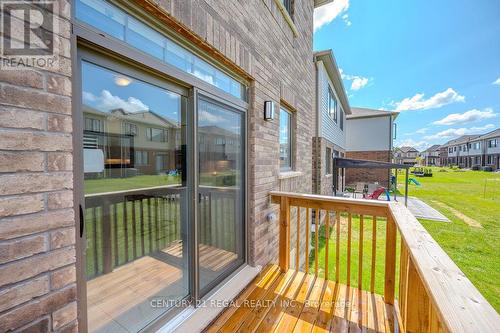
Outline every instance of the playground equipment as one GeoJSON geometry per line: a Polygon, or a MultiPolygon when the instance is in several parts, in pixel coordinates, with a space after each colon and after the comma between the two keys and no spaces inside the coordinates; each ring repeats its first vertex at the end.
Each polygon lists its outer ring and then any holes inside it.
{"type": "Polygon", "coordinates": [[[408,184],[414,183],[417,186],[421,186],[421,183],[414,178],[409,178],[408,180],[408,184]]]}
{"type": "Polygon", "coordinates": [[[369,199],[378,200],[379,196],[383,193],[385,193],[388,202],[389,200],[390,202],[390,196],[388,191],[384,187],[380,187],[377,189],[372,193],[368,195],[368,194],[364,196],[365,199],[369,199]]]}
{"type": "Polygon", "coordinates": [[[432,174],[432,169],[428,168],[419,167],[415,167],[411,172],[413,174],[418,177],[432,177],[433,173],[432,174]]]}

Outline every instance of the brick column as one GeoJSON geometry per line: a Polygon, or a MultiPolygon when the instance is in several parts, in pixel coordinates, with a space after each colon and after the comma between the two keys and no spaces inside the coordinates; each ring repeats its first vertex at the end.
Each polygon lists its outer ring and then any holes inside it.
{"type": "Polygon", "coordinates": [[[55,40],[59,50],[59,67],[50,69],[23,67],[17,70],[0,70],[0,332],[14,330],[36,332],[66,332],[77,331],[76,275],[75,270],[75,226],[73,206],[72,123],[71,92],[70,7],[68,0],[59,0],[59,15],[55,18],[60,30],[55,40]]]}

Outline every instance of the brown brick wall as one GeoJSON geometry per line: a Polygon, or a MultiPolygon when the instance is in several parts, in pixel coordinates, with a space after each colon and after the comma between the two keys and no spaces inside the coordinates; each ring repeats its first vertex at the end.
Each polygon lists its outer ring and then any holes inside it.
{"type": "Polygon", "coordinates": [[[252,78],[249,100],[250,104],[248,120],[248,155],[249,191],[247,200],[248,208],[248,226],[249,260],[251,264],[264,264],[277,259],[278,249],[278,224],[269,222],[265,217],[271,213],[278,214],[278,207],[269,203],[269,191],[285,187],[292,191],[310,193],[312,189],[312,180],[311,167],[312,162],[311,139],[313,135],[314,113],[314,75],[312,46],[313,20],[313,1],[295,1],[294,19],[299,36],[295,37],[274,0],[231,1],[215,0],[195,0],[191,1],[173,0],[171,1],[159,1],[161,8],[178,20],[220,54],[239,67],[252,78]],[[274,121],[263,121],[264,101],[272,100],[279,104],[281,100],[291,107],[295,115],[294,129],[296,134],[294,146],[296,150],[294,161],[294,169],[301,172],[300,181],[279,181],[279,113],[274,121]]]}
{"type": "MultiPolygon", "coordinates": [[[[14,72],[0,71],[0,315],[0,332],[14,330],[41,332],[51,331],[66,332],[77,330],[76,314],[75,225],[73,205],[73,175],[71,55],[76,53],[70,47],[70,1],[60,0],[61,10],[59,44],[62,50],[59,69],[48,71],[37,68],[26,68],[14,72]]],[[[294,19],[299,35],[295,37],[274,0],[231,1],[219,0],[170,0],[155,1],[162,10],[205,43],[202,49],[210,49],[251,76],[248,117],[248,170],[249,174],[248,217],[249,260],[251,264],[264,264],[277,258],[278,250],[278,222],[269,222],[265,217],[270,213],[278,213],[277,207],[270,205],[268,192],[285,187],[291,191],[312,192],[312,157],[310,148],[314,121],[314,72],[312,59],[313,1],[295,1],[294,19]],[[286,102],[295,113],[295,148],[294,169],[301,172],[296,180],[280,181],[279,176],[279,119],[264,122],[262,113],[264,101],[286,102]]]]}
{"type": "Polygon", "coordinates": [[[56,42],[61,45],[60,68],[47,70],[41,68],[23,67],[17,70],[0,70],[0,332],[15,330],[35,332],[77,331],[75,268],[75,227],[73,204],[71,77],[72,72],[69,49],[70,42],[70,6],[68,1],[60,0],[59,35],[56,42]]]}
{"type": "MultiPolygon", "coordinates": [[[[331,152],[337,151],[345,153],[343,149],[324,138],[320,137],[314,137],[312,140],[313,163],[312,164],[312,174],[313,192],[317,194],[328,195],[333,195],[333,162],[330,167],[330,172],[326,172],[326,149],[330,148],[331,152]]],[[[343,181],[341,169],[338,172],[338,184],[339,188],[342,188],[343,181]]]]}
{"type": "MultiPolygon", "coordinates": [[[[389,183],[389,170],[385,169],[346,169],[346,185],[350,185],[359,182],[366,182],[370,183],[377,182],[381,185],[387,188],[389,183]]],[[[365,151],[359,152],[347,152],[346,155],[347,158],[378,161],[389,162],[391,161],[391,156],[390,151],[365,151]]]]}

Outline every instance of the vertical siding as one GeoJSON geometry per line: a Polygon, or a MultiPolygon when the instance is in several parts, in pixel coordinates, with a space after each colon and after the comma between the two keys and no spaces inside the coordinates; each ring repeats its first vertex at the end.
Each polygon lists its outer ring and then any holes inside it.
{"type": "Polygon", "coordinates": [[[344,126],[344,130],[340,130],[340,114],[339,116],[338,123],[335,123],[328,113],[328,87],[330,86],[335,93],[337,93],[335,90],[333,85],[324,66],[323,62],[319,61],[318,64],[318,109],[321,121],[320,125],[319,136],[325,138],[332,143],[339,146],[344,149],[346,148],[346,124],[345,113],[343,114],[344,120],[343,122],[344,126]]]}

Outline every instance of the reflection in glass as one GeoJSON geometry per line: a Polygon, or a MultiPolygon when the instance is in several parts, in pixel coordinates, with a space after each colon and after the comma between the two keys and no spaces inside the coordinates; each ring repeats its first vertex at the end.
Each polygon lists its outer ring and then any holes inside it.
{"type": "Polygon", "coordinates": [[[280,133],[279,137],[280,149],[280,169],[291,169],[291,114],[287,111],[281,108],[280,113],[280,133]]]}
{"type": "Polygon", "coordinates": [[[201,98],[198,102],[198,140],[199,162],[199,241],[199,280],[202,293],[220,277],[242,262],[244,258],[243,203],[244,147],[243,118],[241,114],[223,106],[201,98]]]}
{"type": "Polygon", "coordinates": [[[89,332],[133,332],[138,331],[169,309],[170,301],[178,300],[188,295],[187,235],[186,152],[186,98],[167,90],[87,62],[82,62],[82,104],[84,123],[83,143],[84,149],[85,226],[87,242],[86,253],[87,295],[89,332]],[[151,301],[157,299],[163,302],[161,307],[151,307],[151,301]]]}
{"type": "Polygon", "coordinates": [[[195,76],[204,81],[219,88],[237,98],[245,99],[245,86],[239,82],[191,52],[177,43],[161,34],[117,7],[103,0],[76,0],[76,15],[77,19],[90,25],[116,38],[129,44],[139,50],[195,76]]]}

